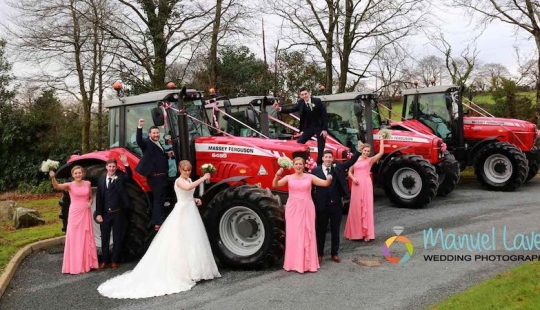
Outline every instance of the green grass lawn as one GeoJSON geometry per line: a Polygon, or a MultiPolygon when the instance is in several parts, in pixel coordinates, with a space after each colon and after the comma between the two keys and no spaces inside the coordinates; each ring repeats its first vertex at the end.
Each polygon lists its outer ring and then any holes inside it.
{"type": "Polygon", "coordinates": [[[436,305],[431,306],[430,309],[436,310],[449,309],[538,309],[540,304],[540,262],[525,263],[484,282],[468,290],[453,296],[442,302],[436,305]]]}
{"type": "Polygon", "coordinates": [[[0,273],[4,271],[5,266],[18,250],[27,245],[36,241],[61,236],[65,234],[61,231],[62,224],[58,216],[59,210],[58,197],[50,197],[44,199],[22,202],[17,201],[17,199],[12,199],[28,208],[37,210],[45,221],[45,225],[38,226],[16,230],[14,229],[12,221],[8,222],[0,222],[0,273]]]}

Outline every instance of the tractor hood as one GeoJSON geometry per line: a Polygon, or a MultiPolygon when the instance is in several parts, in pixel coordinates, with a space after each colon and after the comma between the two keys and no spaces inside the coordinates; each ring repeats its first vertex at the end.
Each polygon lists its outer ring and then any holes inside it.
{"type": "Polygon", "coordinates": [[[538,132],[535,125],[527,121],[513,119],[489,117],[464,117],[464,135],[466,140],[482,140],[488,138],[496,137],[497,140],[504,141],[514,144],[523,151],[529,151],[534,145],[538,132]]]}
{"type": "Polygon", "coordinates": [[[428,127],[420,122],[416,120],[412,119],[408,120],[406,120],[398,122],[392,122],[390,125],[392,129],[396,128],[395,129],[407,131],[411,132],[410,128],[420,133],[425,135],[432,136],[432,138],[436,138],[436,137],[428,127]]]}
{"type": "Polygon", "coordinates": [[[515,119],[502,118],[490,117],[464,117],[464,125],[490,126],[495,126],[508,131],[526,131],[535,132],[536,126],[532,123],[527,121],[515,119]]]}

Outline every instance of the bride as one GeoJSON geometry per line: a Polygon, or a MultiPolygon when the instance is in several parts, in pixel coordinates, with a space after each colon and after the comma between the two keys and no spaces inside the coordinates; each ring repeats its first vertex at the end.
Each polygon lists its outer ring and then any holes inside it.
{"type": "Polygon", "coordinates": [[[201,201],[197,198],[193,199],[193,192],[198,185],[211,177],[208,173],[193,183],[189,177],[192,169],[190,162],[183,159],[179,164],[180,177],[176,180],[174,187],[178,202],[158,232],[146,253],[134,269],[107,281],[99,286],[98,290],[101,295],[111,298],[144,298],[176,293],[189,290],[194,286],[196,281],[212,279],[220,276],[213,256],[205,229],[196,205],[200,205],[201,201]]]}

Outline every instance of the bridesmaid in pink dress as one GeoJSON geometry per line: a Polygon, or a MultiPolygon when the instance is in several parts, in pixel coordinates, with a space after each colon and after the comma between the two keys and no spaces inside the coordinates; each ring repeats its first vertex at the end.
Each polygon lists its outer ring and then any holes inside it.
{"type": "Polygon", "coordinates": [[[66,231],[65,247],[63,260],[62,273],[77,274],[84,273],[98,268],[97,252],[93,233],[91,209],[92,201],[91,182],[83,180],[83,168],[80,166],[74,166],[71,171],[74,181],[62,184],[58,183],[55,177],[55,172],[49,171],[54,189],[67,190],[69,193],[71,201],[68,218],[69,218],[66,231]]]}
{"type": "Polygon", "coordinates": [[[287,185],[289,194],[285,209],[286,234],[284,266],[282,267],[287,271],[293,270],[301,273],[308,272],[315,272],[320,268],[318,259],[315,226],[315,207],[311,195],[311,188],[312,184],[318,186],[329,186],[332,180],[331,175],[327,180],[323,180],[313,175],[304,172],[305,162],[303,158],[298,157],[293,159],[293,164],[294,174],[288,175],[277,181],[283,172],[283,167],[278,170],[273,180],[273,187],[281,187],[287,185]]]}
{"type": "Polygon", "coordinates": [[[363,239],[367,242],[371,240],[375,239],[374,218],[374,209],[373,186],[370,174],[371,166],[381,158],[384,153],[384,140],[381,134],[380,145],[380,149],[379,153],[369,158],[371,146],[368,144],[363,144],[359,143],[359,149],[363,153],[358,160],[349,170],[348,174],[352,181],[350,206],[344,233],[345,238],[350,239],[363,239]]]}

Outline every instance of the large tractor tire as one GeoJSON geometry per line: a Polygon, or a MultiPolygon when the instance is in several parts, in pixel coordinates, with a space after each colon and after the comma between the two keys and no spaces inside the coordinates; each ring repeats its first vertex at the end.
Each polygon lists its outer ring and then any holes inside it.
{"type": "Polygon", "coordinates": [[[383,168],[384,184],[384,189],[391,202],[397,206],[409,208],[420,208],[426,206],[437,195],[438,179],[435,168],[427,160],[420,156],[416,155],[402,155],[394,158],[383,168]]]}
{"type": "MultiPolygon", "coordinates": [[[[451,193],[456,187],[459,182],[460,178],[460,169],[456,169],[445,173],[439,176],[439,184],[437,192],[437,196],[441,197],[445,197],[451,193]]],[[[450,163],[456,163],[455,166],[459,168],[459,165],[453,154],[446,154],[443,161],[450,163]]]]}
{"type": "Polygon", "coordinates": [[[230,187],[218,193],[210,202],[204,216],[206,227],[213,252],[223,264],[234,267],[251,268],[263,268],[275,264],[283,258],[284,252],[285,231],[284,212],[279,199],[271,193],[269,189],[265,189],[252,185],[243,185],[236,187],[230,187]]]}
{"type": "Polygon", "coordinates": [[[496,142],[487,145],[479,151],[475,159],[474,167],[477,178],[481,184],[489,190],[504,191],[513,191],[524,183],[528,175],[529,169],[528,162],[524,153],[514,145],[504,142],[496,142]]]}
{"type": "Polygon", "coordinates": [[[538,173],[539,169],[539,156],[537,155],[538,151],[538,147],[536,146],[535,145],[527,155],[528,159],[529,170],[528,175],[526,181],[527,182],[534,178],[538,173]]]}

